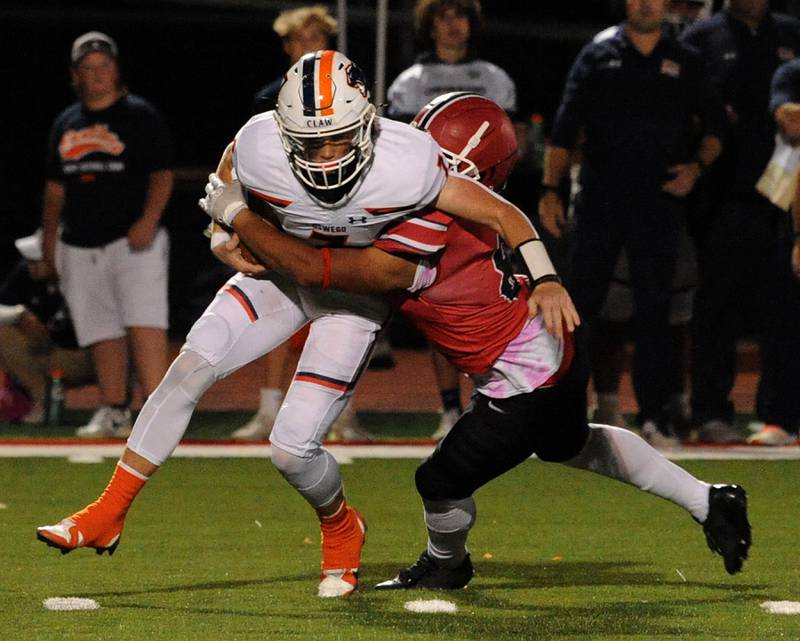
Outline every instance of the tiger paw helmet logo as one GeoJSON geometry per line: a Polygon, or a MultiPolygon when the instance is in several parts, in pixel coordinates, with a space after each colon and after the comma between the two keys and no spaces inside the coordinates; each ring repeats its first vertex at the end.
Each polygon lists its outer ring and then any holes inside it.
{"type": "Polygon", "coordinates": [[[358,90],[364,98],[369,98],[369,92],[367,86],[367,79],[365,74],[361,69],[361,68],[352,63],[350,63],[345,70],[348,85],[358,90]]]}
{"type": "Polygon", "coordinates": [[[101,152],[114,156],[118,156],[125,150],[125,145],[114,132],[109,130],[108,125],[102,124],[97,124],[78,130],[67,130],[63,135],[58,147],[61,158],[66,161],[72,161],[79,160],[89,154],[97,152],[101,152]]]}

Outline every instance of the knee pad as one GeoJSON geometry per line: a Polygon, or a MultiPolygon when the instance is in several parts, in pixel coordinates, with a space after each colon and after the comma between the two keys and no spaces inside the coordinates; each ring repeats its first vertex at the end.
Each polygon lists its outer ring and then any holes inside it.
{"type": "Polygon", "coordinates": [[[151,395],[158,403],[158,398],[164,398],[170,395],[177,389],[184,393],[191,403],[196,404],[205,391],[217,380],[214,370],[210,363],[197,353],[191,350],[182,350],[173,362],[161,382],[151,395]]]}
{"type": "Polygon", "coordinates": [[[315,450],[306,457],[301,457],[272,445],[272,462],[285,479],[301,494],[312,507],[316,509],[324,507],[334,500],[342,489],[342,482],[338,464],[332,455],[324,449],[315,450]]]}
{"type": "Polygon", "coordinates": [[[458,500],[434,501],[423,499],[426,527],[431,531],[444,534],[451,534],[457,532],[465,532],[470,530],[476,519],[476,506],[473,497],[458,500]]]}

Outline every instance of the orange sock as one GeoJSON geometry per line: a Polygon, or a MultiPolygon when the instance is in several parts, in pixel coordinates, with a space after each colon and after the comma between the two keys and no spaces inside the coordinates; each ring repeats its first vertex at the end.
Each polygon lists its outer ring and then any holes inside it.
{"type": "Polygon", "coordinates": [[[128,510],[136,496],[146,482],[147,478],[141,478],[130,471],[122,463],[118,463],[114,473],[105,489],[97,500],[73,516],[73,520],[80,525],[86,539],[90,540],[113,533],[107,529],[116,530],[117,525],[121,527],[128,510]]]}
{"type": "Polygon", "coordinates": [[[340,508],[332,515],[320,518],[322,537],[322,570],[339,569],[357,569],[360,564],[360,553],[363,545],[365,531],[363,521],[359,522],[359,516],[355,509],[343,502],[340,508]]]}

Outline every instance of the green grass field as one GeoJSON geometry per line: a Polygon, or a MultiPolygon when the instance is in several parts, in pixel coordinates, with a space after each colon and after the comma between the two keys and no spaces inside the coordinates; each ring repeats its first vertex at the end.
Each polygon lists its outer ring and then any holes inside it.
{"type": "Polygon", "coordinates": [[[81,466],[62,459],[0,459],[0,559],[0,631],[11,640],[96,639],[149,641],[168,640],[308,639],[318,641],[448,639],[455,641],[547,639],[636,640],[671,639],[800,639],[800,617],[767,614],[758,607],[763,601],[800,600],[800,570],[797,563],[798,521],[797,462],[685,462],[690,471],[711,481],[739,481],[749,491],[755,543],[744,573],[731,578],[707,548],[700,527],[679,508],[612,481],[532,460],[478,492],[478,519],[470,544],[477,574],[467,589],[455,592],[379,592],[370,588],[416,558],[424,544],[421,508],[413,487],[414,460],[358,460],[342,468],[349,497],[365,514],[369,524],[360,591],[346,600],[321,600],[315,596],[319,558],[319,534],[314,515],[265,460],[173,459],[146,486],[130,513],[120,547],[112,559],[83,549],[64,556],[34,540],[34,526],[61,518],[93,499],[105,484],[115,462],[81,466]],[[42,600],[58,595],[97,599],[102,608],[87,612],[54,612],[43,610],[42,600]],[[407,600],[445,598],[459,606],[457,614],[413,614],[402,607],[407,600]]]}

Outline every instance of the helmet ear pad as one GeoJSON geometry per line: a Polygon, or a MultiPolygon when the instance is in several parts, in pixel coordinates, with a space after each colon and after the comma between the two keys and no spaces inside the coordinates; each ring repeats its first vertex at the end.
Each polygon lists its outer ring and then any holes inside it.
{"type": "Polygon", "coordinates": [[[519,157],[519,152],[514,125],[503,109],[490,99],[471,92],[453,92],[438,97],[423,107],[411,123],[415,127],[428,131],[442,148],[450,163],[450,170],[478,179],[485,185],[497,191],[502,190],[519,157]]]}
{"type": "Polygon", "coordinates": [[[329,50],[308,53],[291,67],[285,76],[277,101],[275,116],[284,149],[293,172],[307,190],[323,201],[330,202],[333,196],[346,194],[355,185],[370,163],[374,146],[375,107],[369,102],[369,93],[363,71],[341,53],[329,50]],[[305,152],[306,146],[313,141],[343,135],[352,133],[353,141],[350,149],[343,156],[327,161],[313,161],[305,152]]]}

